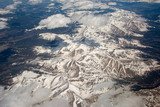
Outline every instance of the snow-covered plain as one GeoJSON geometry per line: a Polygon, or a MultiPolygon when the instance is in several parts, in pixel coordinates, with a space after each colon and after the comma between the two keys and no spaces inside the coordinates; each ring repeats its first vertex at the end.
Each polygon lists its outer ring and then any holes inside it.
{"type": "Polygon", "coordinates": [[[159,66],[157,61],[153,59],[149,59],[150,63],[142,58],[141,55],[145,53],[135,48],[131,49],[125,47],[146,47],[133,37],[143,38],[143,35],[139,32],[147,32],[149,27],[146,19],[136,13],[114,7],[111,7],[117,4],[114,3],[105,4],[91,0],[56,0],[62,4],[62,9],[66,10],[66,15],[60,14],[52,15],[45,19],[42,19],[37,27],[33,28],[33,30],[44,29],[52,29],[64,27],[68,27],[72,23],[76,22],[80,24],[78,28],[75,29],[77,32],[71,36],[70,34],[57,34],[50,32],[39,34],[39,38],[53,43],[57,38],[63,41],[59,46],[54,47],[46,46],[34,46],[33,51],[38,55],[50,55],[51,57],[47,59],[39,56],[31,61],[26,61],[26,64],[35,65],[30,71],[26,70],[13,78],[13,85],[4,90],[0,86],[0,106],[5,107],[81,107],[146,107],[147,105],[146,100],[150,99],[143,96],[139,96],[130,90],[130,84],[121,86],[117,84],[116,80],[127,78],[131,78],[137,75],[142,75],[153,68],[159,66]],[[109,12],[102,14],[98,14],[104,9],[110,9],[114,11],[109,12]],[[99,8],[99,10],[94,10],[94,8],[99,8]],[[130,40],[126,39],[128,37],[132,38],[130,40]]]}

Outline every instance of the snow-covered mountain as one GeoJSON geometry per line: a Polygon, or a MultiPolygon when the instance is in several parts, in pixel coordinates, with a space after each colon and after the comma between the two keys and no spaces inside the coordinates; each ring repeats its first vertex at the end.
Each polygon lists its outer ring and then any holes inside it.
{"type": "MultiPolygon", "coordinates": [[[[53,14],[44,18],[33,28],[25,31],[28,32],[33,32],[40,33],[36,40],[42,40],[51,45],[33,45],[32,51],[38,56],[30,61],[26,59],[25,64],[32,66],[27,69],[23,69],[23,71],[12,78],[12,85],[4,87],[0,86],[0,107],[58,107],[56,106],[65,107],[98,107],[96,106],[105,107],[135,107],[158,106],[159,99],[158,99],[158,89],[152,90],[149,92],[145,91],[133,92],[130,87],[138,82],[136,77],[142,77],[153,70],[159,70],[159,61],[151,58],[145,58],[141,56],[147,54],[139,49],[149,47],[145,45],[139,40],[144,36],[143,34],[149,31],[151,27],[149,24],[147,19],[140,15],[134,12],[116,7],[117,3],[115,2],[104,2],[93,0],[51,0],[47,8],[49,12],[55,7],[56,3],[61,4],[60,8],[64,13],[53,14]],[[74,28],[74,33],[66,33],[72,29],[73,25],[77,25],[74,28]],[[60,32],[56,33],[53,31],[60,29],[60,32]],[[45,30],[47,32],[40,32],[45,30]],[[49,56],[46,58],[43,56],[49,56]],[[155,96],[154,92],[157,93],[155,96]],[[142,94],[146,93],[146,95],[142,94]]],[[[0,30],[10,26],[7,25],[7,19],[0,18],[0,30]]],[[[27,3],[34,6],[44,2],[43,0],[29,0],[27,3]]],[[[12,10],[7,9],[8,13],[12,10]]],[[[0,13],[5,13],[0,10],[0,13]]]]}

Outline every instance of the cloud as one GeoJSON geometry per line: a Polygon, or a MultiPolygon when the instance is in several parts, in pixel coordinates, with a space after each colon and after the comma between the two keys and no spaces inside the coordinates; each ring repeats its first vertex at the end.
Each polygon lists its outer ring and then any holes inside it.
{"type": "Polygon", "coordinates": [[[50,10],[54,8],[55,4],[54,3],[50,3],[47,7],[49,10],[50,8],[50,10]]]}
{"type": "Polygon", "coordinates": [[[7,27],[7,23],[2,21],[0,21],[0,29],[8,28],[7,27]]]}
{"type": "Polygon", "coordinates": [[[16,9],[17,5],[21,3],[22,2],[18,0],[14,0],[14,3],[9,5],[2,9],[0,9],[0,14],[3,15],[11,13],[12,11],[16,9]]]}
{"type": "MultiPolygon", "coordinates": [[[[11,13],[12,13],[12,11],[16,9],[17,5],[21,3],[19,0],[13,0],[14,3],[9,5],[4,8],[1,8],[0,11],[0,15],[5,15],[11,13]]],[[[8,26],[7,21],[9,19],[0,17],[0,29],[4,29],[7,28],[7,24],[8,26]]]]}
{"type": "Polygon", "coordinates": [[[10,10],[4,9],[0,9],[0,14],[2,15],[10,13],[10,10]]]}
{"type": "Polygon", "coordinates": [[[67,24],[71,23],[71,22],[70,18],[67,17],[61,14],[57,14],[55,15],[49,16],[48,18],[44,19],[39,22],[39,26],[35,29],[44,29],[42,28],[52,29],[62,27],[66,27],[67,25],[67,24]]]}
{"type": "Polygon", "coordinates": [[[29,4],[35,5],[43,2],[41,1],[43,0],[29,0],[29,2],[28,0],[29,4]]]}
{"type": "Polygon", "coordinates": [[[93,103],[92,107],[99,107],[97,106],[102,107],[136,107],[134,106],[139,107],[145,107],[144,102],[142,97],[134,95],[133,93],[127,91],[123,91],[119,89],[117,90],[111,90],[108,92],[100,96],[97,102],[93,103]]]}
{"type": "Polygon", "coordinates": [[[56,34],[50,33],[43,33],[39,35],[41,39],[48,40],[48,41],[52,41],[56,38],[56,34]]]}
{"type": "Polygon", "coordinates": [[[135,2],[142,2],[155,3],[160,3],[160,0],[128,0],[126,1],[135,2]]]}
{"type": "Polygon", "coordinates": [[[117,5],[117,3],[115,2],[108,2],[108,5],[113,6],[117,5]]]}
{"type": "Polygon", "coordinates": [[[52,90],[45,88],[39,88],[35,89],[36,87],[36,86],[33,82],[33,84],[28,85],[24,87],[19,88],[13,87],[16,89],[12,92],[9,92],[9,96],[8,94],[6,95],[5,96],[0,102],[0,107],[34,107],[32,106],[37,107],[59,107],[57,106],[62,107],[69,107],[68,104],[68,102],[63,98],[62,97],[54,98],[53,99],[49,101],[45,101],[45,98],[46,100],[49,95],[50,97],[50,91],[52,90]],[[41,103],[41,101],[44,101],[44,103],[41,103]]]}
{"type": "Polygon", "coordinates": [[[67,8],[71,9],[80,10],[95,9],[95,8],[98,9],[103,9],[108,8],[107,4],[98,2],[91,0],[57,0],[60,1],[62,3],[63,3],[62,9],[69,9],[67,8]]]}
{"type": "Polygon", "coordinates": [[[0,29],[4,29],[7,28],[8,23],[7,25],[7,19],[5,18],[0,18],[0,29]]]}
{"type": "Polygon", "coordinates": [[[33,50],[35,52],[38,54],[49,53],[53,52],[52,51],[51,49],[41,46],[35,46],[33,50]]]}
{"type": "Polygon", "coordinates": [[[124,10],[116,10],[116,11],[102,15],[96,15],[92,13],[85,11],[86,12],[82,11],[75,12],[68,14],[71,18],[72,20],[77,21],[82,24],[88,27],[93,27],[99,29],[105,29],[105,32],[108,33],[114,33],[117,31],[115,30],[120,30],[126,34],[132,34],[138,31],[147,31],[149,26],[146,22],[146,19],[145,19],[138,15],[133,12],[128,11],[124,10]]]}
{"type": "Polygon", "coordinates": [[[106,22],[107,17],[100,15],[94,16],[96,15],[90,14],[88,15],[87,15],[83,17],[79,20],[80,23],[84,23],[82,24],[84,25],[92,27],[92,26],[95,27],[101,27],[106,25],[107,24],[107,20],[106,22]]]}

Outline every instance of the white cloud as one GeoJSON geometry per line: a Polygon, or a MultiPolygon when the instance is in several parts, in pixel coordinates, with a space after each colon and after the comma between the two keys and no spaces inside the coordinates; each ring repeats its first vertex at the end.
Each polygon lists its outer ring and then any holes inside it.
{"type": "Polygon", "coordinates": [[[72,20],[77,21],[82,24],[88,27],[92,27],[103,30],[107,33],[113,33],[118,29],[122,31],[126,34],[132,34],[136,32],[137,31],[147,31],[148,27],[149,27],[147,23],[146,24],[146,19],[145,19],[138,15],[133,12],[128,11],[124,10],[115,10],[115,12],[108,13],[103,15],[94,15],[93,13],[81,11],[75,12],[68,14],[71,18],[72,20]],[[114,29],[116,30],[113,30],[114,29]]]}
{"type": "MultiPolygon", "coordinates": [[[[12,11],[16,9],[17,5],[21,3],[19,0],[13,0],[14,3],[9,5],[4,8],[0,8],[0,15],[5,15],[11,13],[12,13],[12,11]]],[[[7,28],[7,24],[8,26],[7,21],[9,19],[0,17],[0,29],[4,29],[7,28]]]]}
{"type": "Polygon", "coordinates": [[[119,89],[117,90],[111,90],[108,92],[104,94],[99,97],[98,101],[92,104],[92,107],[147,107],[144,104],[143,98],[139,96],[137,96],[132,93],[127,91],[123,91],[119,89]]]}
{"type": "Polygon", "coordinates": [[[142,2],[155,3],[160,3],[160,0],[128,0],[126,1],[135,2],[142,2]]]}
{"type": "Polygon", "coordinates": [[[69,107],[67,100],[66,100],[63,98],[62,97],[54,98],[51,100],[44,101],[48,98],[49,95],[50,97],[50,91],[52,90],[43,87],[39,88],[36,87],[36,83],[34,84],[34,83],[20,88],[14,87],[15,89],[14,91],[6,93],[5,97],[1,99],[0,103],[0,107],[34,107],[32,106],[37,107],[59,107],[57,106],[62,107],[69,107]],[[42,103],[40,102],[45,101],[42,103]]]}
{"type": "Polygon", "coordinates": [[[0,14],[3,15],[11,13],[12,11],[16,9],[17,5],[21,3],[22,2],[18,0],[14,0],[14,3],[9,5],[2,9],[0,9],[0,14]]]}
{"type": "Polygon", "coordinates": [[[54,8],[55,4],[54,3],[50,3],[47,8],[50,9],[54,8]]]}
{"type": "Polygon", "coordinates": [[[88,14],[90,15],[87,15],[83,17],[79,20],[80,23],[84,23],[82,24],[88,26],[93,27],[91,26],[96,27],[102,27],[106,25],[107,23],[107,17],[100,15],[96,15],[96,16],[92,14],[88,14]]]}
{"type": "Polygon", "coordinates": [[[108,2],[108,5],[113,6],[117,5],[117,3],[115,2],[108,2]]]}
{"type": "Polygon", "coordinates": [[[0,21],[8,21],[8,19],[6,18],[0,18],[0,21]]]}
{"type": "Polygon", "coordinates": [[[0,9],[0,14],[2,15],[10,13],[10,10],[4,9],[0,9]]]}
{"type": "Polygon", "coordinates": [[[33,50],[34,51],[38,54],[49,53],[53,52],[52,51],[51,49],[41,46],[35,46],[33,50]]]}
{"type": "Polygon", "coordinates": [[[44,28],[51,29],[62,27],[66,27],[67,25],[67,24],[71,23],[71,22],[70,18],[67,17],[61,14],[57,14],[55,15],[49,16],[48,18],[44,19],[39,22],[39,26],[35,29],[40,29],[44,28]]]}
{"type": "Polygon", "coordinates": [[[43,2],[41,1],[43,0],[29,0],[29,2],[28,0],[29,4],[35,5],[43,2]]]}
{"type": "Polygon", "coordinates": [[[7,23],[8,19],[6,18],[0,18],[0,29],[4,29],[9,27],[7,25],[9,24],[7,23]]]}
{"type": "Polygon", "coordinates": [[[39,35],[40,37],[41,38],[45,40],[52,41],[56,38],[56,34],[50,33],[43,33],[39,35]]]}
{"type": "Polygon", "coordinates": [[[4,29],[7,28],[7,24],[8,25],[6,21],[5,20],[1,20],[0,18],[0,29],[4,29]]]}
{"type": "Polygon", "coordinates": [[[62,9],[69,9],[67,8],[71,9],[75,10],[74,9],[82,10],[86,9],[84,10],[91,9],[96,9],[94,8],[104,9],[108,8],[107,4],[94,1],[95,0],[57,0],[63,3],[62,9]]]}

